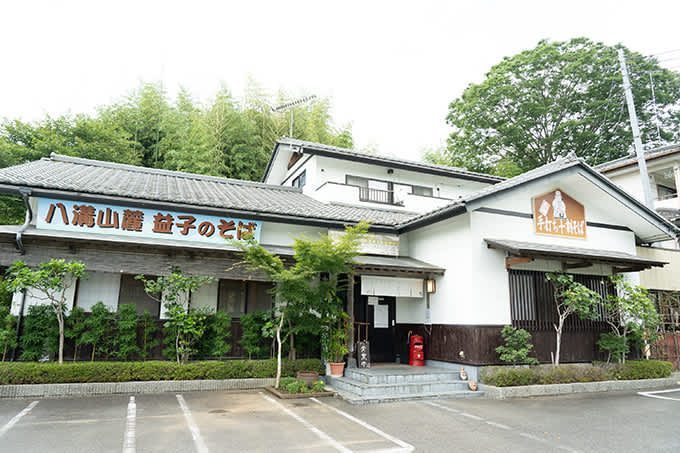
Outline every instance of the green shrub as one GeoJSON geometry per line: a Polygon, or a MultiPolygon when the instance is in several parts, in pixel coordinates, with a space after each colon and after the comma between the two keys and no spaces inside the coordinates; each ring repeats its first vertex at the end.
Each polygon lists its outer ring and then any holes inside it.
{"type": "Polygon", "coordinates": [[[649,379],[670,377],[673,367],[672,363],[658,360],[642,360],[640,361],[628,361],[623,364],[618,364],[615,368],[615,375],[617,379],[622,380],[649,379]]]}
{"type": "Polygon", "coordinates": [[[55,355],[58,351],[59,334],[57,321],[52,308],[46,305],[34,305],[29,307],[27,315],[24,318],[24,329],[20,341],[22,352],[21,359],[28,360],[40,360],[47,354],[55,355]]]}
{"type": "Polygon", "coordinates": [[[86,329],[82,336],[82,343],[89,344],[92,346],[91,361],[94,361],[96,355],[103,357],[108,357],[112,350],[112,342],[114,334],[115,320],[115,315],[107,307],[103,302],[99,301],[92,308],[91,315],[86,319],[85,323],[86,329]]]}
{"type": "MultiPolygon", "coordinates": [[[[168,361],[122,362],[81,362],[60,364],[54,363],[8,362],[0,363],[0,385],[21,384],[69,383],[92,382],[110,382],[184,380],[263,378],[273,378],[276,374],[276,361],[271,359],[262,361],[248,361],[244,360],[193,362],[182,365],[168,361]]],[[[283,361],[283,376],[295,376],[298,370],[323,370],[323,365],[319,359],[306,359],[293,362],[283,361]]]]}
{"type": "Polygon", "coordinates": [[[499,346],[495,349],[499,356],[502,362],[516,364],[538,364],[538,360],[527,355],[534,346],[528,342],[531,338],[531,334],[523,329],[517,329],[508,325],[502,329],[502,336],[506,345],[499,346]]]}
{"type": "Polygon", "coordinates": [[[263,335],[263,329],[267,323],[271,318],[271,311],[259,311],[248,314],[241,315],[240,320],[243,332],[239,342],[248,354],[249,358],[265,358],[270,356],[270,352],[272,339],[268,338],[263,335]]]}
{"type": "Polygon", "coordinates": [[[158,326],[154,318],[149,312],[145,310],[140,319],[139,322],[141,326],[141,345],[139,353],[144,360],[150,355],[153,348],[159,345],[159,340],[155,337],[158,330],[158,326]]]}
{"type": "Polygon", "coordinates": [[[228,313],[221,311],[217,311],[216,313],[208,315],[205,320],[205,333],[198,339],[196,349],[196,357],[199,359],[205,359],[209,357],[221,358],[227,355],[231,349],[231,345],[228,340],[231,336],[231,318],[228,313]]]}
{"type": "Polygon", "coordinates": [[[325,384],[323,381],[319,380],[319,381],[314,382],[311,388],[312,392],[318,393],[319,392],[324,392],[325,390],[325,384]]]}
{"type": "Polygon", "coordinates": [[[309,391],[305,382],[303,381],[294,380],[294,381],[289,383],[284,387],[280,387],[285,389],[289,393],[293,394],[302,393],[308,393],[309,391]]]}
{"type": "Polygon", "coordinates": [[[668,362],[652,360],[646,361],[629,361],[624,364],[564,365],[555,366],[549,365],[515,368],[498,366],[484,367],[480,373],[480,381],[486,384],[500,387],[542,384],[554,384],[584,382],[595,382],[609,380],[622,380],[647,379],[669,377],[672,371],[672,364],[668,362]]]}
{"type": "Polygon", "coordinates": [[[111,355],[119,359],[126,360],[138,355],[140,350],[137,344],[137,327],[139,319],[137,313],[136,308],[134,304],[120,304],[118,314],[115,322],[116,332],[113,339],[114,348],[111,355]]]}

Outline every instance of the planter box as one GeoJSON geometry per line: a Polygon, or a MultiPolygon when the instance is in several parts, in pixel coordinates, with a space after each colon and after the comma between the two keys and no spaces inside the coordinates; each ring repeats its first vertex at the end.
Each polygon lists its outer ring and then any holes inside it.
{"type": "Polygon", "coordinates": [[[329,391],[323,392],[301,393],[292,394],[285,392],[281,392],[273,387],[267,386],[265,389],[276,396],[281,399],[294,399],[316,397],[324,397],[332,396],[336,393],[329,391]]]}

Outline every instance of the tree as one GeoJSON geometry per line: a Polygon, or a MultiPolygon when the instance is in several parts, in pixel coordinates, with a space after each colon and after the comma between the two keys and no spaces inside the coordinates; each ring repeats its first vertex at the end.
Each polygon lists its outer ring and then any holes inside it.
{"type": "Polygon", "coordinates": [[[0,348],[2,351],[2,362],[5,361],[8,349],[15,348],[17,344],[16,327],[17,317],[11,314],[9,308],[6,306],[0,305],[0,348]]]}
{"type": "Polygon", "coordinates": [[[603,334],[599,344],[601,348],[609,351],[620,363],[624,363],[629,349],[628,337],[632,332],[642,337],[645,333],[649,335],[655,333],[661,321],[653,302],[648,296],[647,291],[643,288],[625,281],[622,275],[617,275],[610,276],[610,281],[615,287],[615,293],[608,295],[604,302],[604,319],[612,329],[611,334],[603,334]]]}
{"type": "Polygon", "coordinates": [[[92,345],[91,361],[95,361],[95,354],[98,350],[100,355],[108,356],[112,350],[111,346],[114,332],[115,316],[103,302],[99,301],[92,307],[91,314],[85,322],[87,328],[82,338],[83,343],[92,345]]]}
{"type": "Polygon", "coordinates": [[[273,312],[269,310],[267,311],[259,311],[241,315],[240,320],[242,331],[242,335],[239,342],[248,354],[248,358],[261,359],[270,356],[270,350],[273,350],[272,340],[267,338],[273,338],[265,334],[264,328],[271,320],[273,316],[273,312]]]}
{"type": "Polygon", "coordinates": [[[73,361],[77,360],[79,346],[83,344],[83,337],[86,331],[86,324],[85,311],[79,307],[74,307],[68,317],[65,333],[65,338],[73,339],[74,343],[74,348],[73,361]]]}
{"type": "Polygon", "coordinates": [[[564,323],[569,316],[575,314],[582,319],[593,320],[597,318],[597,307],[601,300],[599,294],[589,289],[579,282],[575,282],[572,275],[560,273],[548,273],[546,279],[551,282],[554,288],[554,299],[558,320],[553,325],[556,332],[556,350],[554,356],[553,365],[559,365],[561,341],[564,323]]]}
{"type": "Polygon", "coordinates": [[[517,329],[508,325],[503,327],[502,334],[505,344],[496,348],[496,352],[499,354],[500,358],[503,362],[511,363],[515,365],[520,364],[539,364],[538,360],[527,355],[534,346],[528,342],[531,338],[531,334],[523,329],[517,329]]]}
{"type": "Polygon", "coordinates": [[[174,352],[177,363],[182,364],[186,363],[192,354],[196,353],[195,346],[197,341],[205,333],[205,320],[208,314],[200,310],[189,309],[189,295],[205,284],[214,280],[214,277],[184,275],[180,269],[173,269],[169,275],[159,277],[155,279],[147,279],[142,275],[137,275],[135,278],[143,282],[146,293],[160,303],[166,308],[169,319],[163,326],[171,334],[166,336],[171,342],[168,349],[164,350],[165,355],[174,352]]]}
{"type": "MultiPolygon", "coordinates": [[[[362,222],[356,226],[346,228],[345,233],[337,241],[326,235],[316,239],[296,238],[293,246],[295,263],[288,268],[280,257],[268,251],[251,239],[245,242],[231,241],[244,252],[244,264],[252,270],[263,272],[275,285],[273,293],[277,302],[274,321],[277,343],[277,373],[275,387],[279,387],[281,372],[282,334],[284,323],[287,319],[306,320],[305,326],[296,326],[297,330],[315,331],[328,336],[335,344],[347,341],[347,315],[342,308],[342,302],[337,296],[339,288],[345,283],[340,281],[342,275],[351,274],[353,259],[358,253],[359,240],[368,231],[368,223],[362,222]],[[301,316],[314,312],[314,317],[301,316]]],[[[326,360],[335,359],[331,355],[339,349],[333,351],[326,347],[323,352],[326,360]]]]}
{"type": "Polygon", "coordinates": [[[46,353],[50,355],[54,354],[58,352],[59,336],[58,329],[54,320],[54,313],[50,306],[42,305],[31,305],[28,309],[28,314],[24,317],[23,332],[20,342],[22,353],[20,358],[24,360],[31,360],[35,361],[42,360],[46,353]]]}
{"type": "Polygon", "coordinates": [[[140,321],[142,333],[142,344],[140,350],[140,354],[144,360],[150,355],[151,351],[154,347],[158,346],[159,342],[155,336],[158,330],[158,326],[152,315],[147,311],[145,310],[141,317],[140,321]]]}
{"type": "Polygon", "coordinates": [[[136,309],[135,304],[121,304],[119,307],[115,330],[116,330],[113,340],[114,349],[112,354],[119,359],[126,360],[138,354],[140,350],[137,344],[137,328],[139,320],[136,309]]]}
{"type": "Polygon", "coordinates": [[[198,357],[202,359],[209,357],[224,357],[231,351],[231,343],[228,341],[231,336],[231,317],[224,311],[217,311],[213,314],[207,315],[205,319],[205,330],[203,335],[198,339],[198,343],[196,348],[198,357]]]}
{"type": "Polygon", "coordinates": [[[617,55],[617,48],[623,48],[631,65],[633,93],[644,143],[677,143],[680,139],[680,74],[660,67],[656,59],[633,52],[620,45],[609,46],[581,37],[564,42],[540,41],[536,48],[506,58],[491,68],[483,82],[469,85],[460,97],[450,104],[447,122],[454,128],[445,151],[446,164],[512,177],[517,170],[526,171],[552,161],[573,151],[592,165],[627,155],[632,142],[617,55]],[[649,74],[653,75],[655,96],[659,111],[660,138],[657,135],[649,74]]]}
{"type": "Polygon", "coordinates": [[[32,270],[22,261],[15,262],[7,271],[11,279],[11,287],[14,292],[32,289],[36,298],[47,301],[54,311],[56,315],[59,328],[59,347],[58,358],[59,364],[63,364],[64,330],[64,318],[67,312],[66,299],[68,290],[80,277],[87,277],[84,264],[78,261],[68,262],[62,259],[53,259],[46,263],[41,263],[38,270],[32,270]]]}

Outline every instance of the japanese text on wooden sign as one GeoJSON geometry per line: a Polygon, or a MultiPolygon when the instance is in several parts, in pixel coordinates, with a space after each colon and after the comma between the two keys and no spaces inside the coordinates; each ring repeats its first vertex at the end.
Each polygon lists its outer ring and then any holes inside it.
{"type": "Polygon", "coordinates": [[[535,230],[536,233],[550,235],[584,239],[586,238],[586,225],[585,210],[584,206],[560,189],[556,189],[552,191],[533,198],[533,214],[535,230]]]}
{"type": "Polygon", "coordinates": [[[261,222],[243,219],[192,214],[156,209],[144,209],[84,202],[39,198],[36,227],[42,229],[149,238],[179,240],[219,244],[225,244],[227,239],[243,240],[251,236],[259,243],[261,222]]]}

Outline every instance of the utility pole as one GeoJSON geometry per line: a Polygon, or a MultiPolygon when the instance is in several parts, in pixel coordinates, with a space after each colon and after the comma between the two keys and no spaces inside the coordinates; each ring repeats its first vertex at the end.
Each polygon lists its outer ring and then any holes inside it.
{"type": "Polygon", "coordinates": [[[632,94],[631,85],[623,49],[619,49],[618,54],[623,80],[623,86],[628,108],[631,126],[641,179],[641,183],[644,196],[644,201],[647,207],[654,211],[654,202],[652,197],[649,179],[644,152],[642,145],[640,132],[632,94]]]}
{"type": "Polygon", "coordinates": [[[290,109],[291,114],[290,115],[290,134],[289,138],[293,138],[293,125],[294,117],[293,112],[295,106],[308,102],[316,98],[316,95],[312,95],[304,97],[292,101],[288,103],[280,105],[276,107],[272,107],[272,111],[277,112],[286,111],[284,110],[290,109]]]}

